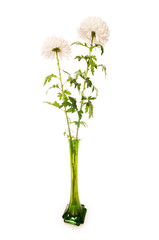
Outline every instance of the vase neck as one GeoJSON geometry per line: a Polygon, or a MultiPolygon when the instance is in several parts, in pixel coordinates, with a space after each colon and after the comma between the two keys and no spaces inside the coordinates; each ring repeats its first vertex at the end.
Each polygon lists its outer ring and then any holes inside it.
{"type": "Polygon", "coordinates": [[[69,140],[70,157],[71,174],[71,187],[70,204],[74,205],[73,204],[77,205],[75,204],[80,204],[79,198],[78,187],[78,154],[79,140],[69,140]]]}

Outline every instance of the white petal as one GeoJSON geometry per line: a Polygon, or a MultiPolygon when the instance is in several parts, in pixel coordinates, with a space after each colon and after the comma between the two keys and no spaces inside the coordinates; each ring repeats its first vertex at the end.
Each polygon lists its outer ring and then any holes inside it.
{"type": "Polygon", "coordinates": [[[51,36],[53,37],[48,37],[43,44],[41,51],[42,55],[44,55],[44,57],[53,59],[55,56],[55,51],[52,51],[52,49],[57,48],[61,49],[60,50],[59,55],[61,58],[64,57],[68,58],[71,54],[71,50],[69,45],[67,41],[62,38],[57,37],[55,36],[51,36]]]}
{"type": "Polygon", "coordinates": [[[85,40],[89,43],[90,43],[91,39],[91,32],[94,31],[96,33],[96,37],[94,38],[94,42],[100,44],[104,45],[108,40],[109,34],[109,29],[106,23],[99,17],[88,17],[81,23],[79,28],[78,29],[79,36],[85,40]]]}

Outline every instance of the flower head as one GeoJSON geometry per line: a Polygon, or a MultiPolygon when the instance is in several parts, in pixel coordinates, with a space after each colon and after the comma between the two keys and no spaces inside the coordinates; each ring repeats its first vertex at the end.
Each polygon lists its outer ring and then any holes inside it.
{"type": "Polygon", "coordinates": [[[64,58],[69,58],[71,54],[71,49],[67,41],[62,38],[57,37],[55,36],[51,36],[53,37],[49,37],[44,41],[41,51],[42,55],[44,55],[44,57],[53,59],[55,56],[57,52],[59,56],[61,57],[59,58],[66,57],[64,58]]]}
{"type": "Polygon", "coordinates": [[[109,29],[106,23],[99,17],[88,17],[81,23],[79,28],[78,30],[79,36],[88,42],[90,42],[92,38],[93,37],[94,37],[93,39],[94,43],[100,44],[104,46],[104,44],[108,41],[109,33],[109,29]]]}

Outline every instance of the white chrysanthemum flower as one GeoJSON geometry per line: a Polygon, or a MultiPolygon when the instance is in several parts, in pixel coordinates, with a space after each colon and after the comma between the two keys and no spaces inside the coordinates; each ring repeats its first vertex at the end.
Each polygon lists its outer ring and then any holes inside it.
{"type": "Polygon", "coordinates": [[[93,42],[99,44],[104,45],[108,41],[109,33],[109,29],[106,23],[99,17],[88,17],[81,23],[79,28],[78,30],[79,36],[85,40],[90,43],[93,35],[94,37],[93,42]]]}
{"type": "Polygon", "coordinates": [[[41,51],[42,55],[44,55],[44,57],[53,59],[55,56],[57,51],[61,59],[62,57],[69,58],[71,55],[71,49],[67,41],[62,38],[54,36],[50,37],[49,37],[44,41],[41,51]]]}

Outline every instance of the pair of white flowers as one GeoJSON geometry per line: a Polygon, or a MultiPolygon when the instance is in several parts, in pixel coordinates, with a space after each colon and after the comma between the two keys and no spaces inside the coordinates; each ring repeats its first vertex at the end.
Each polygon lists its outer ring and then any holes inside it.
{"type": "MultiPolygon", "coordinates": [[[[92,38],[92,33],[94,37],[93,39],[93,42],[100,45],[104,46],[107,41],[108,41],[109,33],[109,29],[106,23],[99,17],[89,17],[83,21],[80,26],[78,30],[79,36],[83,39],[89,44],[90,43],[92,38]]],[[[62,38],[57,37],[55,36],[51,36],[53,37],[48,37],[45,41],[42,47],[42,54],[44,57],[53,59],[55,56],[57,51],[60,58],[65,57],[65,58],[69,58],[71,54],[71,50],[70,46],[67,41],[62,38]]]]}

